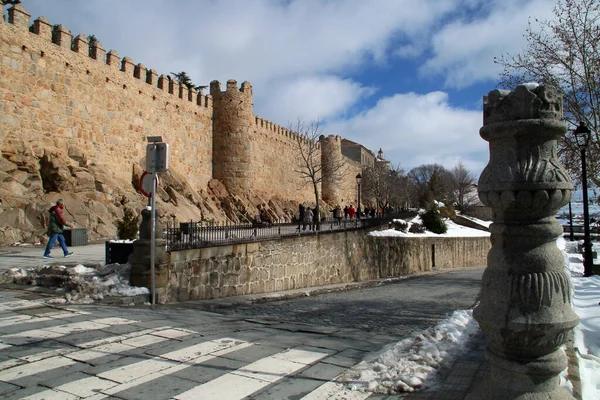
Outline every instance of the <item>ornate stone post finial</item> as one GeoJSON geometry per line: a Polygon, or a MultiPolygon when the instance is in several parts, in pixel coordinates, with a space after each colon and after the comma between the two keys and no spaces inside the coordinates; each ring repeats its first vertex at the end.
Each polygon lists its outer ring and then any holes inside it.
{"type": "Polygon", "coordinates": [[[558,209],[569,202],[573,186],[568,175],[557,159],[557,140],[568,130],[562,120],[562,98],[555,88],[533,84],[524,84],[511,91],[494,90],[484,97],[484,125],[480,130],[481,137],[489,142],[490,159],[479,180],[478,188],[480,200],[493,210],[493,223],[490,228],[492,247],[488,255],[488,265],[482,280],[481,302],[474,310],[474,317],[489,340],[485,355],[491,364],[491,373],[478,389],[469,395],[469,399],[573,399],[571,395],[559,385],[559,373],[567,367],[567,359],[561,348],[578,319],[571,306],[571,291],[570,278],[565,271],[562,253],[556,245],[556,239],[563,231],[554,216],[558,209]]]}

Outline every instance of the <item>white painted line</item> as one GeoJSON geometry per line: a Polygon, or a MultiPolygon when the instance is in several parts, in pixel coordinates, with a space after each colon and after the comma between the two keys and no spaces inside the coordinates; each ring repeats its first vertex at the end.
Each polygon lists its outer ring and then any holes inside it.
{"type": "MultiPolygon", "coordinates": [[[[252,343],[239,341],[230,339],[218,339],[208,342],[204,342],[217,349],[215,352],[198,357],[185,363],[181,363],[173,366],[138,378],[125,383],[103,391],[106,395],[114,395],[118,393],[135,387],[148,382],[152,380],[166,376],[189,367],[192,364],[200,364],[216,357],[245,348],[252,346],[252,343]],[[230,347],[226,348],[222,348],[222,343],[229,343],[230,347]]],[[[180,350],[165,354],[160,357],[168,357],[172,359],[177,358],[181,350],[180,350]]],[[[138,366],[135,363],[133,367],[138,366]]]]}
{"type": "Polygon", "coordinates": [[[0,312],[8,310],[12,311],[31,308],[35,308],[39,307],[45,303],[45,300],[40,299],[38,300],[32,300],[34,301],[26,300],[18,300],[4,303],[0,303],[0,312]]]}
{"type": "Polygon", "coordinates": [[[0,327],[9,326],[16,324],[25,323],[26,323],[26,321],[34,319],[32,316],[26,315],[15,315],[17,316],[4,317],[0,318],[0,327]]]}
{"type": "Polygon", "coordinates": [[[203,362],[209,359],[216,357],[213,353],[220,353],[225,350],[232,351],[231,348],[247,347],[248,343],[226,338],[228,339],[220,339],[202,343],[161,355],[157,357],[121,367],[98,374],[97,376],[117,382],[124,383],[176,366],[176,362],[196,363],[197,358],[202,360],[198,362],[203,362]]]}
{"type": "Polygon", "coordinates": [[[52,313],[42,314],[44,315],[39,317],[35,317],[28,315],[20,315],[5,317],[0,318],[0,327],[16,325],[17,324],[23,324],[40,322],[45,321],[49,321],[57,319],[70,318],[82,315],[82,314],[71,312],[58,311],[52,313]]]}
{"type": "Polygon", "coordinates": [[[0,342],[0,350],[7,348],[13,347],[11,346],[13,345],[7,344],[0,342]]]}
{"type": "Polygon", "coordinates": [[[25,363],[26,362],[18,359],[8,359],[8,360],[1,362],[0,363],[0,371],[3,370],[17,366],[25,363]]]}
{"type": "MultiPolygon", "coordinates": [[[[109,338],[96,340],[80,344],[76,346],[85,349],[80,351],[78,348],[70,348],[56,349],[30,355],[19,357],[19,359],[29,362],[38,361],[47,358],[63,355],[72,359],[85,362],[100,357],[116,353],[120,347],[110,347],[111,344],[123,340],[129,339],[136,334],[144,335],[155,330],[153,329],[114,336],[109,338]],[[89,349],[94,346],[96,347],[92,349],[89,349]],[[101,346],[96,346],[98,343],[101,346]]],[[[122,351],[128,350],[134,348],[133,346],[122,345],[122,351]]],[[[167,339],[155,341],[157,343],[167,339]]]]}
{"type": "Polygon", "coordinates": [[[327,356],[329,354],[292,349],[262,359],[196,387],[174,397],[178,400],[215,399],[242,399],[263,388],[327,356]]]}
{"type": "Polygon", "coordinates": [[[19,399],[22,400],[78,400],[81,398],[76,396],[68,394],[68,393],[51,390],[47,390],[19,399]]]}
{"type": "Polygon", "coordinates": [[[83,398],[87,398],[101,391],[114,387],[117,383],[99,378],[94,376],[67,383],[54,388],[54,390],[58,390],[83,398]]]}
{"type": "Polygon", "coordinates": [[[85,348],[95,347],[95,346],[108,344],[142,336],[151,334],[157,331],[170,328],[169,326],[164,326],[166,327],[146,329],[139,331],[132,332],[120,335],[99,339],[81,344],[78,345],[78,347],[85,348]]]}
{"type": "Polygon", "coordinates": [[[189,335],[195,333],[194,331],[189,330],[181,328],[174,328],[172,329],[165,329],[161,331],[154,332],[151,334],[158,336],[171,339],[175,339],[189,335]]]}
{"type": "Polygon", "coordinates": [[[221,351],[226,350],[227,354],[233,346],[239,349],[247,347],[251,345],[250,343],[234,339],[226,338],[223,338],[197,344],[192,346],[160,355],[159,357],[172,361],[185,362],[192,362],[202,356],[211,355],[222,355],[221,351]]]}
{"type": "Polygon", "coordinates": [[[53,357],[47,359],[14,367],[1,371],[0,372],[0,381],[9,382],[21,378],[50,370],[64,367],[75,364],[77,362],[64,357],[53,357]]]}
{"type": "Polygon", "coordinates": [[[301,398],[301,400],[362,400],[367,398],[373,393],[367,393],[351,390],[345,385],[335,382],[330,381],[322,385],[307,395],[301,398]]]}
{"type": "Polygon", "coordinates": [[[136,348],[149,346],[158,343],[159,343],[164,341],[168,339],[150,334],[139,336],[124,340],[121,343],[129,346],[136,347],[136,348]]]}
{"type": "Polygon", "coordinates": [[[96,347],[92,349],[87,349],[73,352],[64,355],[64,356],[77,361],[84,362],[89,362],[89,361],[114,354],[119,354],[131,350],[135,349],[134,347],[122,344],[123,343],[113,343],[105,345],[96,347]]]}
{"type": "Polygon", "coordinates": [[[68,324],[59,325],[42,329],[30,330],[18,333],[1,336],[3,341],[15,345],[24,344],[30,342],[60,337],[68,334],[100,329],[115,325],[134,323],[138,321],[118,318],[106,318],[93,321],[86,321],[68,324]]]}

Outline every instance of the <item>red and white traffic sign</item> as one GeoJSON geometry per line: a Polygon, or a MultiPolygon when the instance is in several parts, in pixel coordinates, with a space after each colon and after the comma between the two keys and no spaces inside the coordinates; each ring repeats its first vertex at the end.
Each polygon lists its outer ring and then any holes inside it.
{"type": "MultiPolygon", "coordinates": [[[[153,175],[151,172],[145,171],[142,175],[140,179],[140,190],[143,195],[150,198],[154,189],[153,175]]],[[[156,186],[158,189],[158,176],[156,176],[156,186]]]]}

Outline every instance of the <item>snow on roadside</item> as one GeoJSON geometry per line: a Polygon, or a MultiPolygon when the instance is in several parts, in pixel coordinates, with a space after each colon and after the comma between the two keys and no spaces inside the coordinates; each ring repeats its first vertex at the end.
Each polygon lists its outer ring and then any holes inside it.
{"type": "Polygon", "coordinates": [[[51,299],[46,302],[52,304],[89,304],[111,296],[132,296],[149,294],[149,290],[144,287],[132,287],[129,283],[131,266],[127,264],[111,264],[104,266],[100,269],[89,268],[80,264],[74,267],[56,266],[44,266],[33,268],[13,268],[4,272],[1,281],[19,284],[55,288],[57,293],[64,293],[64,297],[51,299]]]}
{"type": "Polygon", "coordinates": [[[467,351],[470,339],[480,331],[477,323],[472,317],[472,310],[457,310],[449,317],[443,320],[436,325],[421,332],[414,333],[408,338],[385,348],[369,360],[363,360],[335,380],[348,384],[352,390],[382,394],[395,394],[423,389],[433,386],[437,383],[438,371],[442,366],[447,366],[467,351]]]}

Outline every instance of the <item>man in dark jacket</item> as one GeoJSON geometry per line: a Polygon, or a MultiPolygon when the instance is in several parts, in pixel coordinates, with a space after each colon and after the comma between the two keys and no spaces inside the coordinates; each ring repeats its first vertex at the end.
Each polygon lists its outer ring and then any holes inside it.
{"type": "Polygon", "coordinates": [[[57,239],[63,251],[65,257],[70,257],[73,253],[68,251],[64,236],[63,235],[64,226],[73,227],[73,224],[66,221],[63,215],[64,203],[63,199],[59,199],[54,206],[51,207],[49,211],[50,214],[47,234],[50,236],[44,252],[44,258],[53,258],[50,254],[51,250],[55,244],[57,239]]]}
{"type": "Polygon", "coordinates": [[[305,215],[305,207],[301,202],[299,205],[299,216],[298,223],[299,221],[298,228],[296,229],[300,230],[300,225],[303,224],[305,215]]]}

